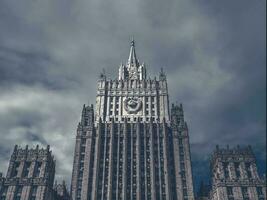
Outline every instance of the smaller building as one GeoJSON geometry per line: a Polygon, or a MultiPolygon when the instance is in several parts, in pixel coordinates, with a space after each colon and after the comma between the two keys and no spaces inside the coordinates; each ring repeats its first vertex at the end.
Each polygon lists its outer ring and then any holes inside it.
{"type": "Polygon", "coordinates": [[[70,195],[68,191],[64,180],[61,184],[59,184],[56,182],[54,186],[54,190],[56,194],[57,199],[56,197],[56,199],[61,200],[70,200],[70,195]]]}
{"type": "Polygon", "coordinates": [[[266,200],[266,183],[264,179],[259,176],[256,164],[255,156],[250,146],[241,148],[238,146],[234,148],[220,148],[217,146],[211,157],[211,180],[212,182],[211,199],[214,200],[266,200]]]}
{"type": "Polygon", "coordinates": [[[203,181],[200,183],[199,191],[198,189],[196,200],[210,200],[209,196],[210,190],[210,186],[205,184],[203,181]]]}
{"type": "Polygon", "coordinates": [[[38,145],[33,149],[29,149],[27,145],[25,149],[21,148],[16,145],[10,159],[8,170],[5,179],[1,173],[0,178],[0,199],[3,200],[61,200],[65,194],[54,190],[55,165],[55,161],[51,151],[50,150],[49,145],[45,148],[40,149],[38,145]]]}

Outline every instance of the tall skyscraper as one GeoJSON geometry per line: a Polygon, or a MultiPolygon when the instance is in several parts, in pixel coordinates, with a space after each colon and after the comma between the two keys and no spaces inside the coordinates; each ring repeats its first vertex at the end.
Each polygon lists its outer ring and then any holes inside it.
{"type": "Polygon", "coordinates": [[[243,200],[266,200],[266,180],[260,177],[257,169],[255,156],[250,146],[243,148],[238,147],[230,149],[231,148],[219,148],[218,145],[212,156],[211,162],[212,180],[212,185],[211,196],[210,194],[212,200],[236,200],[234,199],[243,200]]]}
{"type": "Polygon", "coordinates": [[[29,149],[27,145],[25,149],[19,147],[16,145],[10,159],[8,170],[5,179],[0,173],[0,199],[3,200],[68,200],[69,196],[67,191],[65,185],[57,185],[57,188],[54,188],[55,165],[55,161],[48,145],[47,148],[41,148],[37,145],[35,149],[29,149]]]}
{"type": "Polygon", "coordinates": [[[122,64],[119,67],[119,76],[114,80],[109,80],[103,72],[98,80],[95,112],[92,105],[83,107],[81,120],[78,125],[77,132],[72,176],[71,187],[71,195],[74,200],[106,200],[176,200],[180,199],[189,200],[194,200],[191,164],[188,129],[184,118],[182,105],[173,105],[169,108],[169,100],[167,80],[165,74],[162,69],[158,78],[153,79],[147,78],[146,68],[145,64],[141,64],[137,58],[135,48],[135,42],[131,41],[130,54],[126,65],[122,64]]]}

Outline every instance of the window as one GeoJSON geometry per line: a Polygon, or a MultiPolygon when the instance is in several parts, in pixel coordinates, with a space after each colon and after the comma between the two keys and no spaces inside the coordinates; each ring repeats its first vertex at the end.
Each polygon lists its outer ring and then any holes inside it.
{"type": "Polygon", "coordinates": [[[183,189],[183,195],[186,196],[187,196],[187,189],[183,189]]]}
{"type": "Polygon", "coordinates": [[[229,178],[229,172],[228,167],[229,163],[228,162],[224,162],[223,165],[224,172],[225,178],[229,178]]]}
{"type": "Polygon", "coordinates": [[[34,173],[34,177],[39,177],[40,176],[41,168],[42,163],[40,162],[36,162],[35,170],[34,173]]]}
{"type": "Polygon", "coordinates": [[[1,190],[1,194],[2,194],[0,199],[3,200],[7,199],[6,198],[7,193],[8,189],[7,185],[6,187],[5,185],[1,190]]]}
{"type": "Polygon", "coordinates": [[[251,167],[250,168],[250,163],[245,163],[246,173],[247,171],[247,176],[248,178],[252,178],[251,167]]]}
{"type": "Polygon", "coordinates": [[[183,161],[181,164],[181,170],[184,171],[185,169],[185,165],[183,161]]]}
{"type": "Polygon", "coordinates": [[[248,195],[248,191],[247,187],[243,187],[241,188],[243,196],[247,196],[248,195]]]}
{"type": "Polygon", "coordinates": [[[20,200],[23,187],[21,186],[17,186],[16,192],[15,195],[14,200],[20,200]]]}
{"type": "Polygon", "coordinates": [[[82,146],[81,148],[81,152],[85,152],[85,146],[82,146]]]}
{"type": "Polygon", "coordinates": [[[240,178],[240,168],[239,163],[234,163],[234,165],[237,179],[238,178],[240,178]]]}
{"type": "Polygon", "coordinates": [[[30,199],[31,200],[35,200],[36,198],[37,190],[37,186],[32,186],[31,190],[30,199]]]}
{"type": "Polygon", "coordinates": [[[18,172],[20,164],[19,162],[15,162],[13,168],[12,175],[10,176],[15,177],[18,175],[18,172]]]}
{"type": "Polygon", "coordinates": [[[82,145],[86,145],[86,140],[84,139],[82,139],[81,142],[82,145]]]}
{"type": "Polygon", "coordinates": [[[182,183],[183,187],[186,187],[186,180],[182,180],[182,183]]]}
{"type": "Polygon", "coordinates": [[[81,155],[81,156],[80,160],[83,161],[84,161],[85,155],[81,155]]]}
{"type": "Polygon", "coordinates": [[[25,177],[27,177],[28,176],[31,164],[31,162],[25,162],[22,176],[25,177]]]}
{"type": "Polygon", "coordinates": [[[264,199],[264,195],[263,192],[262,187],[258,187],[256,188],[257,192],[257,193],[259,200],[262,199],[264,199]]]}
{"type": "Polygon", "coordinates": [[[233,188],[231,187],[227,187],[227,195],[229,196],[233,196],[233,188]]]}

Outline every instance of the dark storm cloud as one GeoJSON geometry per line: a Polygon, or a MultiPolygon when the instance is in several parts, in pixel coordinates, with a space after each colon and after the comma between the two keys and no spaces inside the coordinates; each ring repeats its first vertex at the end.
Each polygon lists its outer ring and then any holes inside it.
{"type": "Polygon", "coordinates": [[[42,145],[50,144],[57,160],[57,178],[70,180],[75,133],[76,126],[79,119],[82,103],[95,103],[95,93],[97,77],[103,67],[109,77],[117,76],[117,69],[121,61],[125,62],[128,55],[130,36],[135,35],[138,59],[147,64],[149,76],[155,77],[163,66],[168,76],[170,98],[171,102],[183,103],[186,119],[189,125],[194,174],[198,183],[200,178],[207,179],[209,172],[203,166],[208,166],[208,157],[217,143],[223,145],[250,144],[254,147],[262,173],[265,168],[265,134],[266,130],[265,117],[266,84],[265,69],[266,60],[265,55],[265,1],[208,1],[172,0],[164,1],[145,0],[130,1],[118,0],[107,2],[102,0],[80,1],[71,1],[67,0],[55,1],[8,0],[0,2],[0,92],[1,170],[6,171],[7,161],[14,144],[31,145],[38,143],[42,145]]]}

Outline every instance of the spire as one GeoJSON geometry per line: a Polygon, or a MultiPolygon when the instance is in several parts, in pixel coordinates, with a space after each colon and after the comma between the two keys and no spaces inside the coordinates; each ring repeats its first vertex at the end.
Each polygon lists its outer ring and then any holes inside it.
{"type": "Polygon", "coordinates": [[[133,65],[136,67],[138,66],[138,61],[136,57],[135,47],[135,43],[134,38],[132,38],[131,43],[130,52],[128,60],[128,66],[133,65]]]}

